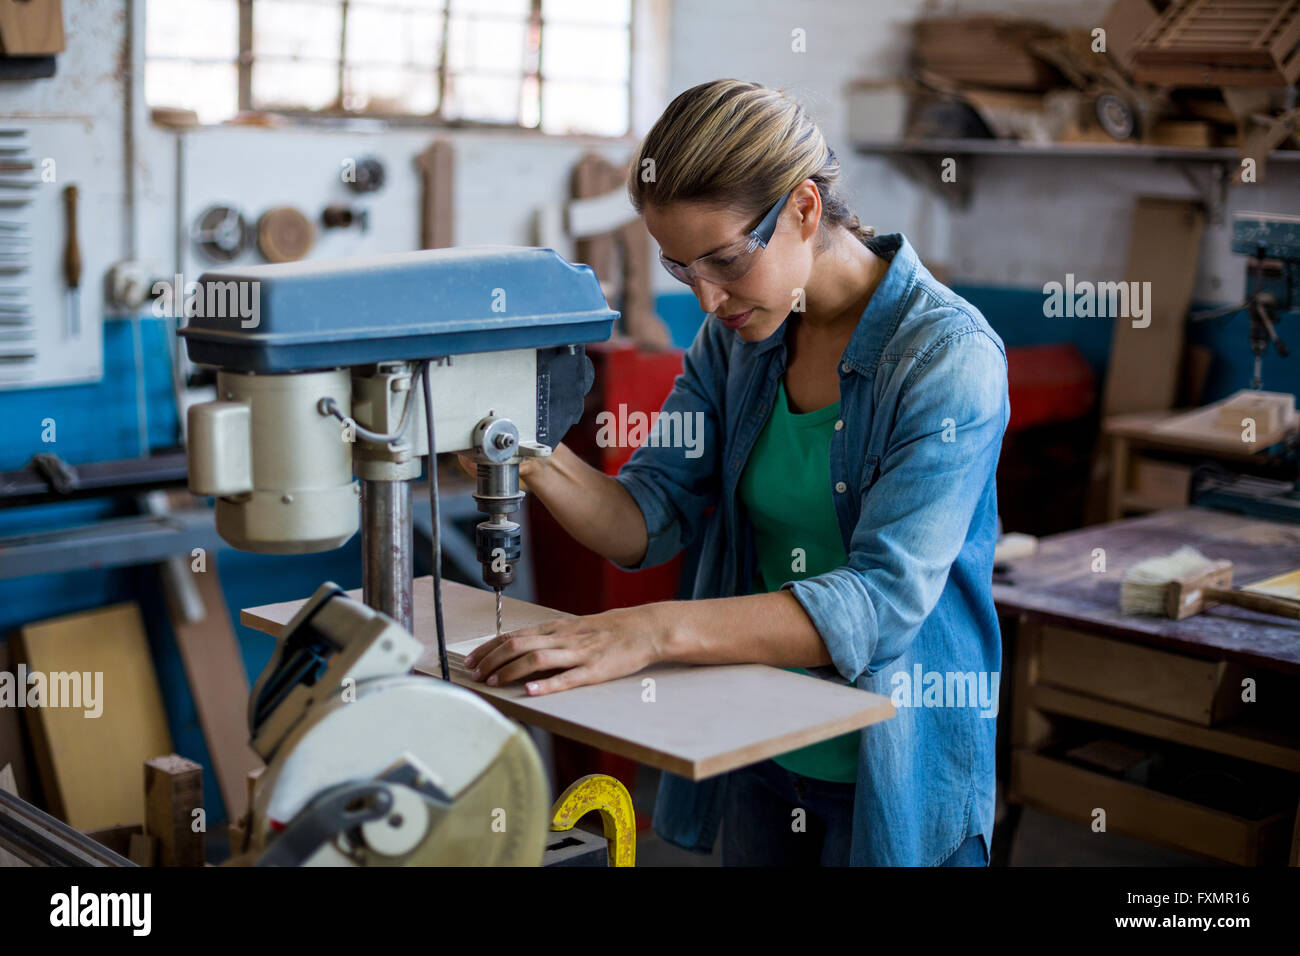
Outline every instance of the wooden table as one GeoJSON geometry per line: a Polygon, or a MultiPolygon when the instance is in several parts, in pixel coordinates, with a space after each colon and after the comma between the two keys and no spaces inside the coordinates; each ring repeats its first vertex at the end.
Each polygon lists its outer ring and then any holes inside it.
{"type": "Polygon", "coordinates": [[[1300,431],[1300,424],[1293,422],[1272,431],[1258,434],[1253,444],[1242,443],[1238,433],[1221,431],[1212,425],[1220,402],[1202,409],[1141,412],[1106,417],[1101,429],[1110,451],[1110,475],[1106,501],[1106,517],[1114,522],[1129,512],[1157,511],[1187,505],[1194,464],[1207,460],[1220,461],[1235,470],[1267,469],[1269,449],[1300,431]]]}
{"type": "Polygon", "coordinates": [[[1168,846],[1246,865],[1287,859],[1300,865],[1300,805],[1256,820],[1169,795],[1115,774],[1081,768],[1057,751],[1071,735],[1118,736],[1156,750],[1170,743],[1209,755],[1227,755],[1246,762],[1270,779],[1269,792],[1293,793],[1300,774],[1300,630],[1296,621],[1221,605],[1181,621],[1120,614],[1119,587],[1125,570],[1138,561],[1191,545],[1210,558],[1231,558],[1238,587],[1300,567],[1300,527],[1199,508],[1183,508],[1095,526],[1042,539],[1035,555],[1010,562],[1009,572],[993,585],[999,614],[1015,622],[1009,801],[1014,810],[997,843],[1007,842],[1023,805],[1031,805],[1088,823],[1104,808],[1109,829],[1168,846]],[[1253,681],[1257,700],[1242,702],[1243,681],[1253,681]]]}
{"type": "MultiPolygon", "coordinates": [[[[700,667],[662,663],[625,678],[533,698],[517,683],[498,688],[474,681],[460,663],[467,652],[496,630],[493,592],[446,581],[443,585],[444,622],[452,682],[478,694],[510,718],[691,779],[704,779],[889,719],[896,713],[888,697],[779,668],[753,664],[700,667]]],[[[431,582],[427,576],[414,581],[414,632],[428,650],[415,667],[416,673],[439,675],[431,582]]],[[[241,622],[278,638],[305,599],[242,610],[241,622]]],[[[506,597],[502,603],[506,631],[570,615],[506,597]]],[[[360,601],[360,590],[348,593],[360,601]]]]}

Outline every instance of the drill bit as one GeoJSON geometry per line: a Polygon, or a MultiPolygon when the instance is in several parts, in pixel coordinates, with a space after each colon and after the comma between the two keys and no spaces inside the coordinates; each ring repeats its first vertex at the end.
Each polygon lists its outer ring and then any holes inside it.
{"type": "Polygon", "coordinates": [[[503,632],[502,613],[502,592],[500,587],[495,587],[496,601],[496,636],[501,636],[503,632]]]}

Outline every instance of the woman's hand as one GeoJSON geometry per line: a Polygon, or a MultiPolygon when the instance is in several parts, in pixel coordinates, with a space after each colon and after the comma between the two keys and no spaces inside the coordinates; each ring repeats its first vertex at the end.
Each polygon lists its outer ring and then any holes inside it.
{"type": "Polygon", "coordinates": [[[466,656],[465,665],[473,678],[497,687],[542,672],[559,671],[552,676],[528,682],[526,692],[534,696],[628,676],[666,658],[665,648],[679,615],[673,609],[680,602],[663,602],[639,607],[618,609],[593,615],[558,620],[518,629],[490,639],[466,656]]]}

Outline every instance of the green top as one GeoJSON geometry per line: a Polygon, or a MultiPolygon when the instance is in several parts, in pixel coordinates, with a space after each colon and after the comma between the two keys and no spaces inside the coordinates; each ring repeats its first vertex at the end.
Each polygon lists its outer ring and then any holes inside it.
{"type": "MultiPolygon", "coordinates": [[[[752,591],[761,593],[779,589],[783,583],[821,574],[847,563],[847,555],[843,547],[831,491],[829,450],[840,408],[840,402],[802,415],[790,412],[782,378],[771,414],[754,446],[739,484],[738,492],[752,522],[759,569],[752,591]]],[[[778,765],[805,776],[840,782],[856,782],[857,775],[859,732],[855,731],[772,758],[778,765]]],[[[804,674],[803,668],[789,668],[804,674]]]]}

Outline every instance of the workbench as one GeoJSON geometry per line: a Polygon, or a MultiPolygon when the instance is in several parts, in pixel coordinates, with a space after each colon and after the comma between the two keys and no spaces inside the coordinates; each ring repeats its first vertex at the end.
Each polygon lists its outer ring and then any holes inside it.
{"type": "Polygon", "coordinates": [[[1096,827],[1101,809],[1107,830],[1234,864],[1300,863],[1300,628],[1296,621],[1219,604],[1185,620],[1122,615],[1118,607],[1124,571],[1139,561],[1190,544],[1208,557],[1233,560],[1237,587],[1300,568],[1300,527],[1201,508],[1181,508],[1090,527],[1041,539],[1035,555],[1011,561],[994,583],[994,599],[1013,650],[1006,663],[1014,668],[1010,706],[1008,815],[994,849],[1009,847],[1022,807],[1028,805],[1096,827]],[[1242,798],[1251,804],[1248,813],[1224,805],[1242,798]],[[1243,682],[1254,689],[1254,701],[1243,701],[1243,682]],[[1187,768],[1204,764],[1205,771],[1188,773],[1187,768]]]}

